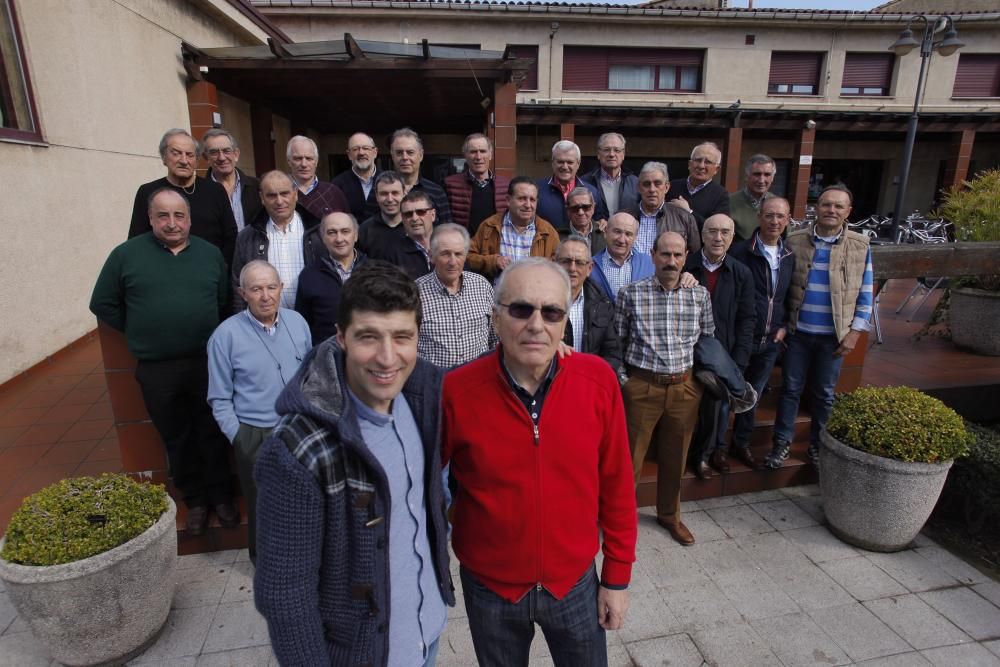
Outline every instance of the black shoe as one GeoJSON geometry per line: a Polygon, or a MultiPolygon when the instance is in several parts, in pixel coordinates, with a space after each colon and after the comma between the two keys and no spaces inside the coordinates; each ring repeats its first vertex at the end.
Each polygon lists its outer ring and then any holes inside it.
{"type": "Polygon", "coordinates": [[[694,471],[697,477],[702,480],[706,480],[712,478],[712,471],[707,462],[703,461],[699,461],[694,467],[694,471]]]}
{"type": "Polygon", "coordinates": [[[776,442],[773,446],[771,451],[765,458],[763,464],[763,468],[773,470],[779,469],[783,463],[789,457],[790,444],[786,442],[776,442]]]}
{"type": "Polygon", "coordinates": [[[234,504],[230,501],[227,501],[214,505],[213,509],[218,518],[221,525],[225,528],[234,528],[239,525],[240,519],[240,515],[234,504]]]}
{"type": "Polygon", "coordinates": [[[727,456],[724,448],[719,448],[714,451],[709,458],[709,464],[721,473],[730,473],[730,467],[727,460],[727,456]]]}
{"type": "Polygon", "coordinates": [[[737,446],[735,445],[731,447],[731,455],[740,460],[745,465],[751,469],[756,468],[757,463],[749,447],[747,446],[737,446]]]}
{"type": "Polygon", "coordinates": [[[186,523],[186,530],[189,536],[199,536],[204,533],[208,522],[208,510],[207,506],[201,505],[188,508],[186,523]]]}
{"type": "Polygon", "coordinates": [[[722,400],[728,400],[729,396],[728,390],[715,373],[705,368],[695,370],[694,374],[695,378],[703,385],[706,391],[717,399],[722,400]]]}

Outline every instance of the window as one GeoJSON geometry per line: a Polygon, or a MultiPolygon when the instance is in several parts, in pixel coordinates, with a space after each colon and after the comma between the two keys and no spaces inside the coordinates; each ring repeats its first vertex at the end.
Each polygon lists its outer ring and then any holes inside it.
{"type": "Polygon", "coordinates": [[[568,46],[564,48],[563,90],[700,92],[704,51],[696,50],[662,49],[632,49],[568,46]]]}
{"type": "Polygon", "coordinates": [[[41,140],[34,104],[32,99],[30,83],[23,56],[23,51],[12,0],[0,0],[0,138],[8,138],[34,140],[41,140]]]}
{"type": "Polygon", "coordinates": [[[768,89],[768,94],[797,95],[819,95],[819,82],[821,65],[823,60],[823,53],[813,52],[772,52],[768,89]]]}
{"type": "Polygon", "coordinates": [[[522,83],[520,89],[534,91],[538,90],[538,45],[508,45],[507,48],[509,55],[515,58],[529,58],[535,60],[528,72],[526,77],[522,83]]]}
{"type": "Polygon", "coordinates": [[[961,54],[957,69],[952,97],[1000,97],[1000,54],[961,54]]]}
{"type": "Polygon", "coordinates": [[[847,53],[845,61],[841,90],[841,96],[888,96],[890,88],[895,57],[892,53],[847,53]]]}

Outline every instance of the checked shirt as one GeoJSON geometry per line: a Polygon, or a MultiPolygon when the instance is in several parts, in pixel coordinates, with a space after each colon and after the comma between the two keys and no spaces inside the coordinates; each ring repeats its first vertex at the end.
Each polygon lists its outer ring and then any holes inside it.
{"type": "Polygon", "coordinates": [[[715,329],[709,293],[704,287],[665,289],[655,275],[630,284],[622,289],[616,302],[615,327],[622,342],[625,364],[659,374],[678,374],[688,371],[693,366],[693,350],[700,336],[713,336],[715,329]]]}
{"type": "Polygon", "coordinates": [[[492,325],[492,315],[494,304],[494,292],[490,282],[480,275],[467,271],[463,271],[461,286],[457,294],[450,294],[434,271],[416,280],[420,295],[423,313],[418,342],[418,356],[440,367],[450,368],[469,362],[495,346],[496,340],[492,325]]]}

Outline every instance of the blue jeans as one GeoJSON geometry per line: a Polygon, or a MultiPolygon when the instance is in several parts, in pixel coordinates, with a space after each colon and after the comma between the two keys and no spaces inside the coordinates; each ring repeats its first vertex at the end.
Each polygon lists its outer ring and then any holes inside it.
{"type": "MultiPolygon", "coordinates": [[[[766,386],[778,354],[778,344],[774,342],[773,337],[768,336],[766,341],[755,349],[750,358],[745,374],[746,381],[752,385],[760,398],[766,386]]],[[[734,419],[734,427],[732,441],[733,447],[748,447],[754,426],[757,406],[750,410],[736,415],[734,419]]]]}
{"type": "Polygon", "coordinates": [[[811,379],[808,389],[812,400],[810,410],[812,418],[811,422],[810,445],[814,447],[819,446],[819,433],[826,423],[833,404],[835,387],[838,380],[843,358],[833,356],[840,344],[834,335],[817,335],[801,332],[797,332],[786,338],[787,344],[783,364],[783,385],[774,427],[774,442],[791,442],[794,436],[794,426],[800,400],[807,383],[807,378],[811,379]]]}
{"type": "Polygon", "coordinates": [[[464,597],[475,651],[480,667],[526,667],[529,663],[529,650],[535,631],[535,622],[541,627],[556,667],[607,667],[607,654],[605,632],[599,624],[597,613],[597,574],[592,564],[583,576],[564,598],[557,600],[545,589],[533,588],[516,603],[504,599],[482,584],[463,566],[460,571],[464,597]]]}

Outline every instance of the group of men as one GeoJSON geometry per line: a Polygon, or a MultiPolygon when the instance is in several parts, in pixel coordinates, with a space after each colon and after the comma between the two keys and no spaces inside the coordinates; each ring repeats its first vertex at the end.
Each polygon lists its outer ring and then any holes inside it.
{"type": "Polygon", "coordinates": [[[467,167],[440,186],[419,175],[424,150],[418,134],[404,127],[389,138],[393,171],[378,171],[376,143],[367,133],[352,134],[346,148],[352,167],[329,183],[317,179],[318,148],[308,137],[294,136],[287,145],[288,170],[249,177],[238,168],[239,146],[229,131],[213,129],[199,142],[182,130],[168,130],[159,146],[167,177],[138,188],[128,241],[112,250],[95,287],[90,307],[100,320],[125,333],[149,415],[164,441],[171,475],[186,504],[188,533],[200,535],[213,511],[223,526],[237,526],[240,518],[229,487],[227,439],[233,448],[247,509],[258,608],[268,621],[274,651],[282,664],[432,665],[454,591],[448,564],[447,466],[455,482],[450,538],[457,558],[476,656],[482,665],[525,664],[537,623],[557,665],[607,664],[604,632],[623,626],[637,531],[635,488],[651,447],[658,463],[656,520],[682,545],[695,543],[680,517],[680,483],[692,441],[701,448],[695,472],[726,471],[728,447],[748,465],[757,465],[749,448],[754,410],[782,345],[786,350],[774,445],[762,466],[777,469],[787,457],[800,397],[807,389],[814,403],[810,459],[814,459],[843,357],[854,347],[872,309],[871,260],[866,239],[845,229],[852,195],[836,186],[820,194],[816,226],[786,235],[790,204],[769,193],[775,162],[762,154],[748,161],[746,189],[730,195],[714,181],[722,155],[712,143],[694,147],[687,178],[672,181],[664,163],[648,162],[635,175],[624,168],[625,138],[614,132],[599,137],[596,170],[579,178],[580,149],[564,140],[552,148],[552,177],[506,179],[491,172],[492,145],[485,135],[471,134],[462,145],[467,167]],[[205,179],[194,172],[199,153],[211,168],[205,179]],[[731,445],[724,442],[731,407],[736,414],[731,445]],[[604,551],[600,574],[593,565],[597,549],[604,551]]]}

